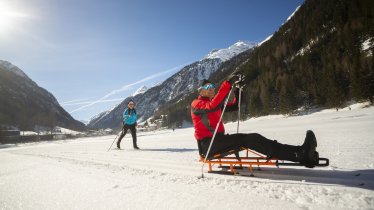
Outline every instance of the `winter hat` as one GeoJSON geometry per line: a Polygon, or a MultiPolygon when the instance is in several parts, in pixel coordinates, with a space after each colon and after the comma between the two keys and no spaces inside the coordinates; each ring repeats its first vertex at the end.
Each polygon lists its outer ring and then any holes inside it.
{"type": "Polygon", "coordinates": [[[136,103],[132,100],[134,99],[130,99],[128,102],[128,104],[132,102],[135,104],[136,103]]]}
{"type": "Polygon", "coordinates": [[[201,83],[201,87],[209,83],[214,84],[212,82],[206,79],[204,79],[201,83]]]}
{"type": "Polygon", "coordinates": [[[200,91],[204,85],[205,85],[209,83],[214,84],[212,82],[206,79],[202,80],[200,87],[199,85],[198,91],[200,91]]]}

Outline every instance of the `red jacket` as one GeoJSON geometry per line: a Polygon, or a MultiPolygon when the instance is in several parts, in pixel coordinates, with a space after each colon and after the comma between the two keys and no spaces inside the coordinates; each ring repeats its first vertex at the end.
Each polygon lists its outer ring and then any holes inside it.
{"type": "MultiPolygon", "coordinates": [[[[195,130],[195,137],[197,140],[201,140],[205,138],[210,138],[212,137],[222,112],[222,110],[226,97],[230,91],[231,85],[228,81],[224,81],[221,86],[217,93],[212,100],[207,97],[200,96],[192,102],[191,107],[191,115],[195,130]]],[[[224,126],[222,121],[221,121],[218,128],[217,133],[224,133],[225,131],[224,126]]],[[[236,96],[234,100],[227,105],[228,107],[237,104],[236,96]]]]}

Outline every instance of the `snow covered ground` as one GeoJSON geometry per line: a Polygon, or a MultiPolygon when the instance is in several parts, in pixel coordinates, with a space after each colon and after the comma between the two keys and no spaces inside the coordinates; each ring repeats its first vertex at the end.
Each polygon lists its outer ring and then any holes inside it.
{"type": "MultiPolygon", "coordinates": [[[[201,164],[198,160],[197,146],[191,128],[145,133],[140,133],[138,139],[139,151],[133,150],[130,135],[126,136],[122,144],[123,150],[107,150],[115,136],[109,136],[71,140],[12,145],[0,145],[0,209],[374,209],[374,107],[364,108],[352,105],[352,110],[326,110],[308,115],[292,117],[272,116],[251,119],[240,124],[240,132],[257,132],[269,138],[290,144],[302,144],[307,129],[314,129],[318,142],[317,149],[322,157],[330,158],[330,167],[309,169],[301,167],[264,168],[260,171],[255,170],[255,177],[232,176],[205,173],[205,179],[198,179],[201,174],[201,164]]],[[[226,132],[236,133],[236,123],[227,123],[226,132]]]]}

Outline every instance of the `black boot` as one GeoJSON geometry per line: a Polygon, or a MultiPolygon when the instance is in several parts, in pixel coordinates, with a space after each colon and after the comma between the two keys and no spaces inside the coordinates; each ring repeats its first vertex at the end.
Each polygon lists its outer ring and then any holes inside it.
{"type": "Polygon", "coordinates": [[[120,149],[120,141],[117,141],[117,148],[120,149]]]}
{"type": "Polygon", "coordinates": [[[133,138],[133,148],[136,150],[140,149],[139,148],[137,145],[137,139],[135,135],[133,138]]]}
{"type": "Polygon", "coordinates": [[[317,151],[316,152],[317,143],[316,138],[313,132],[314,131],[308,130],[305,139],[304,143],[300,146],[295,146],[283,144],[279,144],[275,140],[272,146],[272,150],[270,154],[273,157],[280,158],[278,159],[284,160],[288,160],[294,162],[298,162],[309,168],[314,168],[318,163],[319,155],[317,151]]]}
{"type": "Polygon", "coordinates": [[[319,155],[317,151],[316,150],[317,145],[317,141],[313,131],[309,130],[308,129],[303,145],[301,145],[301,149],[298,155],[299,162],[305,165],[306,167],[311,168],[315,167],[318,163],[319,155]]]}

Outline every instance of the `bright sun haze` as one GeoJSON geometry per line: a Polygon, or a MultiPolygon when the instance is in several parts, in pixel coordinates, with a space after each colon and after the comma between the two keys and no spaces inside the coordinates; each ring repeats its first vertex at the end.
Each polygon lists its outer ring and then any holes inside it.
{"type": "Polygon", "coordinates": [[[22,12],[17,10],[16,8],[12,6],[6,1],[0,1],[0,35],[6,35],[7,32],[15,27],[16,27],[17,22],[20,18],[24,18],[28,16],[26,14],[22,12]]]}

